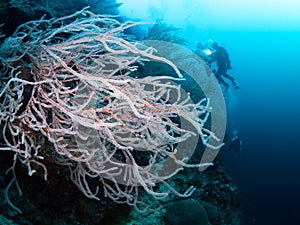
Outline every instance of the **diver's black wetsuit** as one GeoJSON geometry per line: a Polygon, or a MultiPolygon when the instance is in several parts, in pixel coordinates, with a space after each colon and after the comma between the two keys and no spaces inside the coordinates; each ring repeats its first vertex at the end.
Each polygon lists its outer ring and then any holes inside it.
{"type": "Polygon", "coordinates": [[[215,51],[211,56],[210,60],[208,61],[211,63],[216,61],[217,63],[218,68],[216,72],[215,73],[216,78],[220,81],[219,82],[225,86],[225,88],[228,88],[230,86],[224,81],[223,77],[224,77],[230,80],[235,88],[238,88],[238,86],[234,78],[228,74],[227,75],[227,70],[230,69],[231,69],[230,60],[227,51],[222,47],[216,44],[212,46],[215,50],[215,51]]]}

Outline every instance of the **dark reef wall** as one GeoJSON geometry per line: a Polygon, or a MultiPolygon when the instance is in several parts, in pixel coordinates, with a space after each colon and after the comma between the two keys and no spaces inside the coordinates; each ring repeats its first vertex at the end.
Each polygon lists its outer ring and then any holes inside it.
{"type": "Polygon", "coordinates": [[[59,17],[71,14],[85,7],[90,6],[90,10],[98,14],[110,14],[114,15],[118,14],[118,7],[122,4],[115,1],[117,0],[52,0],[46,1],[48,0],[2,0],[0,3],[0,24],[3,24],[1,32],[7,36],[10,36],[20,24],[32,20],[40,19],[44,15],[46,18],[59,17]]]}

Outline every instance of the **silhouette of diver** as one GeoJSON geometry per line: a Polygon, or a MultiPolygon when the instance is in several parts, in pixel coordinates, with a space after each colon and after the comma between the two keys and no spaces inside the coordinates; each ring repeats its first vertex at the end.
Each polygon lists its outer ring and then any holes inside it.
{"type": "Polygon", "coordinates": [[[235,152],[239,155],[240,158],[241,154],[242,146],[242,141],[236,129],[235,128],[232,132],[233,136],[229,141],[228,146],[228,148],[235,152]]]}
{"type": "Polygon", "coordinates": [[[225,86],[225,90],[228,90],[229,86],[224,80],[223,77],[227,78],[228,79],[232,82],[232,84],[235,89],[239,89],[240,87],[234,77],[233,77],[228,74],[227,75],[227,70],[231,69],[231,62],[228,54],[225,48],[220,46],[215,42],[212,45],[212,49],[215,51],[210,55],[210,59],[208,60],[208,64],[211,65],[211,63],[216,62],[217,64],[217,70],[214,70],[212,71],[215,75],[219,82],[225,86]]]}

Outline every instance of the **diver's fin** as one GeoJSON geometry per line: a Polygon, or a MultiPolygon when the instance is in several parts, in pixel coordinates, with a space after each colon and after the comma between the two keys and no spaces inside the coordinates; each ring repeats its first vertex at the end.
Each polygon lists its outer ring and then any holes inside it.
{"type": "Polygon", "coordinates": [[[233,84],[234,89],[240,89],[240,86],[236,80],[235,80],[232,82],[233,84]]]}

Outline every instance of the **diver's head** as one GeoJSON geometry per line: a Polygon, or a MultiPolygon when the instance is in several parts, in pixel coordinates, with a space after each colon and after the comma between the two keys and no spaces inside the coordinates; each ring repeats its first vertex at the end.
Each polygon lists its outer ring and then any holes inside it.
{"type": "Polygon", "coordinates": [[[218,42],[213,42],[212,44],[212,48],[215,50],[219,47],[217,43],[218,42]]]}

